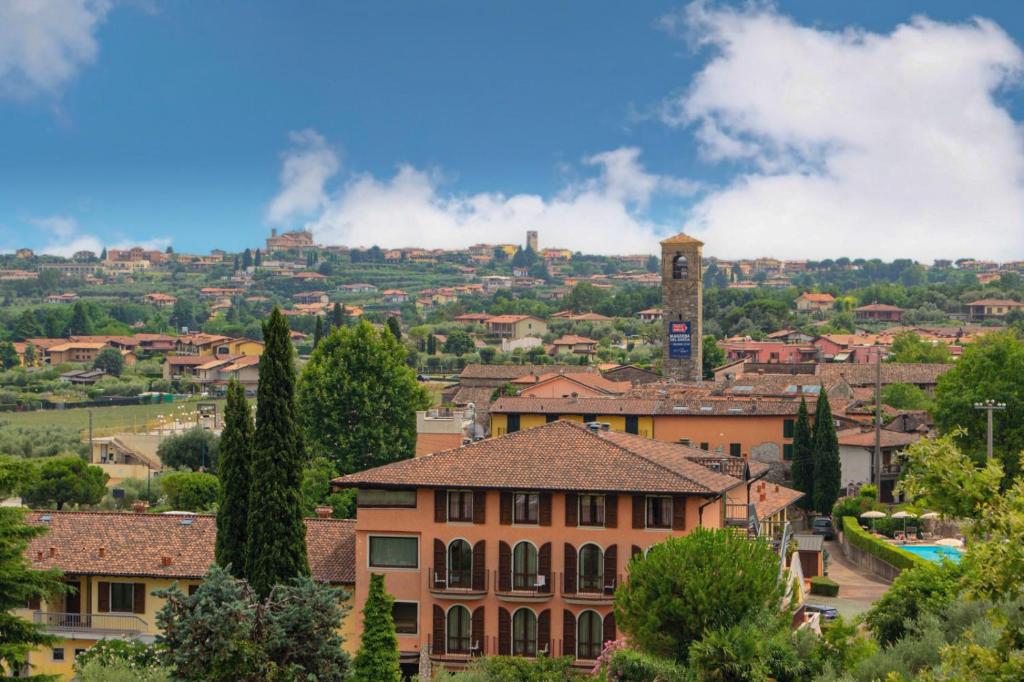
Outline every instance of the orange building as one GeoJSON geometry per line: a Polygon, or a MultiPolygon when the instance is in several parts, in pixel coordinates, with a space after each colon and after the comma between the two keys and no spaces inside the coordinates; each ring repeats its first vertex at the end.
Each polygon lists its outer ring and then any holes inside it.
{"type": "MultiPolygon", "coordinates": [[[[385,575],[386,590],[396,598],[393,610],[403,666],[414,673],[422,649],[427,648],[433,663],[455,669],[479,655],[570,656],[581,666],[592,666],[605,642],[618,637],[611,600],[615,587],[627,578],[629,558],[666,539],[700,526],[747,528],[751,516],[767,513],[768,495],[751,491],[768,466],[622,433],[557,422],[507,436],[480,441],[453,450],[406,460],[335,479],[335,487],[357,488],[355,618],[365,604],[371,572],[385,575]]],[[[776,519],[801,493],[780,490],[781,504],[771,505],[776,519]]]]}

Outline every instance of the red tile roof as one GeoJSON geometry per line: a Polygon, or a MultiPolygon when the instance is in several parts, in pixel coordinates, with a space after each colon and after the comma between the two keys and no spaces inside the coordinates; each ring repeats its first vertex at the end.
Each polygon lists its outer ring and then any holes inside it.
{"type": "Polygon", "coordinates": [[[587,366],[554,364],[542,365],[514,365],[510,364],[502,365],[468,364],[460,374],[460,378],[473,379],[505,379],[509,381],[521,377],[532,374],[538,374],[557,373],[561,374],[580,373],[594,373],[594,369],[587,366]]]}
{"type": "Polygon", "coordinates": [[[982,299],[965,304],[968,306],[992,306],[1015,307],[1019,307],[1024,306],[1023,302],[1007,299],[982,299]]]}
{"type": "MultiPolygon", "coordinates": [[[[837,432],[837,436],[839,445],[849,446],[874,447],[875,441],[875,434],[873,430],[864,431],[860,429],[850,429],[837,432]]],[[[920,434],[898,432],[881,429],[881,447],[887,448],[892,447],[904,447],[917,442],[920,438],[920,434]]]]}

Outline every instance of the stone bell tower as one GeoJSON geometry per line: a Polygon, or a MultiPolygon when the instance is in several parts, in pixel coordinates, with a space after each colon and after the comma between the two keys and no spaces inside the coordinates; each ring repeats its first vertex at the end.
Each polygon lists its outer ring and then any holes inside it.
{"type": "Polygon", "coordinates": [[[685,234],[681,233],[661,241],[662,306],[663,312],[663,374],[665,378],[688,383],[702,380],[702,341],[703,337],[702,292],[702,242],[685,234]]]}

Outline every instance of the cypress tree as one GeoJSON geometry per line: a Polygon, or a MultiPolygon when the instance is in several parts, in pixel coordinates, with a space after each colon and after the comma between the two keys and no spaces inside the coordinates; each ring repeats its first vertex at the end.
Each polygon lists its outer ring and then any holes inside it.
{"type": "Polygon", "coordinates": [[[806,494],[798,503],[804,509],[811,509],[813,501],[814,479],[814,456],[813,437],[805,399],[802,396],[793,432],[793,456],[791,472],[794,488],[806,494]]]}
{"type": "Polygon", "coordinates": [[[397,341],[401,341],[402,335],[399,321],[396,317],[392,316],[387,319],[387,328],[397,341]]]}
{"type": "Polygon", "coordinates": [[[401,678],[396,634],[392,614],[393,598],[385,590],[383,574],[372,574],[368,594],[363,611],[363,628],[360,647],[355,658],[353,668],[355,682],[400,682],[401,678]]]}
{"type": "Polygon", "coordinates": [[[248,520],[254,424],[243,386],[233,378],[228,386],[224,428],[220,439],[218,473],[221,485],[217,521],[217,532],[215,550],[216,561],[218,565],[227,569],[236,577],[245,577],[246,565],[245,556],[248,520]]]}
{"type": "Polygon", "coordinates": [[[826,392],[822,390],[818,397],[813,437],[814,456],[813,507],[821,513],[828,514],[838,498],[841,485],[841,471],[838,441],[826,392]]]}
{"type": "Polygon", "coordinates": [[[323,321],[321,316],[317,315],[315,325],[313,341],[313,348],[315,349],[319,344],[323,336],[323,321]]]}
{"type": "Polygon", "coordinates": [[[336,302],[334,305],[332,312],[332,318],[331,327],[336,329],[344,325],[344,312],[340,303],[336,302]]]}
{"type": "Polygon", "coordinates": [[[264,350],[259,363],[259,376],[246,547],[247,577],[254,590],[263,598],[267,597],[273,587],[310,573],[306,548],[301,494],[304,454],[296,416],[294,397],[296,376],[288,323],[276,306],[263,327],[264,350]]]}
{"type": "Polygon", "coordinates": [[[87,335],[91,334],[91,321],[87,310],[81,301],[77,301],[74,305],[67,330],[67,335],[87,335]]]}
{"type": "Polygon", "coordinates": [[[427,354],[432,356],[436,354],[437,350],[437,341],[435,336],[432,333],[427,335],[426,350],[427,354]]]}
{"type": "Polygon", "coordinates": [[[261,251],[258,247],[255,252],[253,265],[256,267],[260,267],[262,264],[262,256],[261,251]]]}

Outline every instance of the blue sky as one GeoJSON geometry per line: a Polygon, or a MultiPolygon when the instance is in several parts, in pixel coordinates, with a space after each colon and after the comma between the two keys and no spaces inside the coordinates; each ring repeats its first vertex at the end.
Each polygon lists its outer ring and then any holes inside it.
{"type": "Polygon", "coordinates": [[[170,242],[182,252],[258,245],[270,228],[310,227],[324,243],[443,246],[519,239],[525,229],[540,228],[542,243],[600,252],[651,251],[658,236],[684,228],[707,239],[709,252],[725,256],[835,257],[841,255],[1024,258],[1024,147],[1019,140],[1022,6],[1011,2],[792,1],[775,3],[327,2],[216,2],[53,0],[52,14],[12,17],[12,5],[0,6],[0,251],[24,245],[60,252],[79,245],[170,242]],[[907,24],[926,11],[925,24],[907,24]]]}

